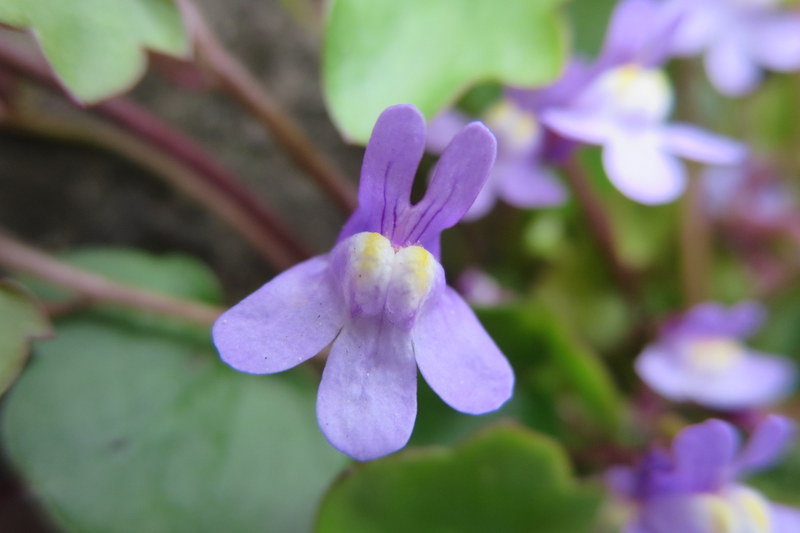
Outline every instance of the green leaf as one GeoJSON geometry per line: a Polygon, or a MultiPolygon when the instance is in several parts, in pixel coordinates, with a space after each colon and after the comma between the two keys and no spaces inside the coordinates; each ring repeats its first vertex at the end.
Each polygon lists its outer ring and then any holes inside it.
{"type": "Polygon", "coordinates": [[[471,0],[467,6],[462,0],[408,0],[404,1],[334,0],[327,24],[323,55],[324,90],[334,121],[346,137],[365,143],[380,112],[390,105],[405,103],[415,104],[428,119],[453,102],[475,82],[494,82],[522,86],[542,85],[555,79],[563,65],[565,54],[565,41],[563,23],[556,9],[561,0],[471,0]]]}
{"type": "Polygon", "coordinates": [[[567,13],[570,19],[575,50],[584,56],[595,57],[599,52],[604,40],[609,20],[613,10],[619,0],[573,0],[567,4],[567,13]]]}
{"type": "Polygon", "coordinates": [[[43,51],[54,70],[69,91],[82,102],[93,103],[125,91],[140,78],[146,67],[145,49],[181,56],[189,54],[189,43],[179,10],[172,0],[84,0],[69,2],[61,0],[7,0],[0,3],[0,21],[11,25],[31,28],[35,33],[43,51]]]}
{"type": "MultiPolygon", "coordinates": [[[[209,331],[167,326],[143,313],[99,308],[57,322],[57,339],[42,344],[6,400],[1,433],[5,450],[25,482],[59,526],[70,532],[99,533],[258,531],[307,532],[322,492],[349,459],[329,446],[317,426],[315,414],[316,381],[301,368],[276,376],[254,376],[238,373],[222,364],[210,343],[209,331]]],[[[158,257],[132,250],[96,249],[68,254],[69,262],[118,280],[186,298],[213,300],[219,296],[216,282],[204,266],[180,255],[158,257]]]]}
{"type": "Polygon", "coordinates": [[[143,335],[139,330],[82,318],[58,327],[58,338],[44,345],[9,395],[2,432],[4,445],[17,470],[63,529],[83,533],[261,531],[306,532],[322,492],[347,460],[330,447],[317,428],[314,411],[316,385],[301,371],[279,376],[252,376],[236,373],[219,362],[210,345],[202,349],[171,336],[143,335]]]}
{"type": "Polygon", "coordinates": [[[571,478],[566,457],[556,443],[540,435],[518,427],[498,426],[477,436],[455,449],[414,449],[357,467],[330,489],[321,507],[317,527],[318,533],[406,533],[410,531],[476,533],[490,532],[585,533],[593,522],[601,498],[596,490],[580,486],[571,478]]]}
{"type": "Polygon", "coordinates": [[[4,280],[0,280],[0,395],[2,395],[18,376],[29,354],[29,342],[34,339],[46,338],[52,334],[51,327],[48,319],[39,307],[32,295],[18,285],[4,280]]]}

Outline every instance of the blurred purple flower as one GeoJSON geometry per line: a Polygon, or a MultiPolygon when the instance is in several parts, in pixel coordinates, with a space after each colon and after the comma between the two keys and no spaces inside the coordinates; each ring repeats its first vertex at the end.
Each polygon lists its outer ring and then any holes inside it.
{"type": "MultiPolygon", "coordinates": [[[[544,133],[535,116],[518,107],[512,99],[504,98],[492,106],[482,118],[497,138],[498,154],[486,184],[464,217],[464,221],[475,220],[484,216],[491,210],[498,198],[518,208],[532,208],[562,205],[568,196],[565,187],[548,167],[545,157],[546,141],[544,133]]],[[[440,153],[457,132],[469,122],[466,116],[455,110],[448,110],[432,120],[429,126],[428,147],[433,152],[440,153]]]]}
{"type": "Polygon", "coordinates": [[[440,232],[454,225],[469,208],[486,179],[495,155],[495,140],[485,126],[474,122],[463,129],[444,150],[423,200],[410,204],[411,187],[425,146],[425,123],[417,109],[403,104],[386,109],[376,123],[364,157],[359,194],[359,207],[346,223],[333,250],[287,270],[222,315],[213,328],[214,341],[224,361],[237,370],[250,373],[276,373],[305,361],[333,342],[319,388],[316,414],[322,431],[333,446],[357,460],[370,460],[403,448],[411,434],[416,415],[416,368],[444,401],[459,411],[478,415],[498,408],[512,395],[513,374],[509,364],[462,298],[445,284],[444,272],[438,261],[440,232]]]}
{"type": "Polygon", "coordinates": [[[603,146],[603,164],[610,180],[625,195],[636,201],[647,204],[662,204],[676,199],[686,187],[686,170],[676,156],[713,164],[734,164],[743,160],[746,150],[740,143],[709,133],[692,125],[666,122],[673,105],[672,89],[665,74],[655,68],[666,57],[671,37],[681,19],[664,13],[664,6],[652,0],[627,0],[619,4],[612,17],[601,55],[582,77],[580,88],[566,101],[559,102],[542,111],[540,117],[544,125],[566,138],[603,146]]]}
{"type": "Polygon", "coordinates": [[[781,0],[674,0],[666,6],[670,15],[680,17],[681,23],[672,41],[673,54],[688,56],[704,52],[705,68],[711,82],[721,93],[730,96],[741,96],[754,90],[761,81],[763,68],[786,72],[800,69],[800,12],[789,13],[780,10],[781,0]]]}
{"type": "Polygon", "coordinates": [[[772,414],[756,428],[745,446],[741,447],[736,430],[728,423],[714,419],[685,428],[674,439],[671,451],[655,450],[650,452],[637,467],[614,467],[608,472],[607,481],[617,493],[636,504],[635,515],[624,529],[624,533],[795,533],[800,531],[800,510],[772,503],[758,492],[738,482],[740,476],[767,467],[776,460],[793,437],[794,425],[786,418],[772,414]]]}
{"type": "Polygon", "coordinates": [[[746,409],[773,403],[790,393],[796,381],[796,367],[792,361],[783,357],[760,353],[744,346],[741,342],[759,329],[764,319],[764,308],[753,302],[746,302],[727,309],[716,303],[700,304],[664,327],[657,342],[648,346],[636,361],[635,366],[640,377],[656,392],[674,401],[692,401],[708,407],[724,410],[746,409]]]}

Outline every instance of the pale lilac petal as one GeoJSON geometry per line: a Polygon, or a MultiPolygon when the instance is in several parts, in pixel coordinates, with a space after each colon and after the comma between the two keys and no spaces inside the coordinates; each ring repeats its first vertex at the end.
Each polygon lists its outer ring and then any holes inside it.
{"type": "Polygon", "coordinates": [[[710,44],[716,40],[719,32],[726,30],[726,18],[720,12],[720,6],[724,10],[725,6],[718,2],[706,0],[673,0],[667,3],[666,9],[669,16],[679,18],[680,22],[671,40],[672,53],[682,56],[689,56],[698,54],[710,44]]]}
{"type": "Polygon", "coordinates": [[[566,200],[568,194],[565,186],[555,177],[554,173],[530,158],[511,158],[498,162],[493,170],[496,175],[499,196],[507,203],[516,207],[523,208],[551,207],[563,204],[566,200]]]}
{"type": "Polygon", "coordinates": [[[754,52],[760,64],[772,70],[789,72],[800,69],[800,15],[779,14],[767,17],[756,27],[753,42],[754,52]]]}
{"type": "Polygon", "coordinates": [[[704,163],[722,165],[731,165],[743,162],[747,155],[747,150],[745,145],[731,139],[708,132],[698,127],[686,124],[670,124],[663,127],[662,134],[663,142],[666,149],[682,157],[704,163]]]}
{"type": "Polygon", "coordinates": [[[344,323],[343,304],[331,281],[328,271],[328,260],[326,256],[311,259],[293,267],[278,276],[220,316],[212,328],[213,340],[223,360],[238,371],[258,374],[279,372],[292,367],[314,356],[331,342],[344,323]]]}
{"type": "Polygon", "coordinates": [[[513,372],[508,362],[484,329],[470,308],[454,290],[448,287],[438,301],[430,303],[420,316],[412,332],[415,357],[421,373],[430,386],[444,401],[457,410],[472,414],[480,414],[497,409],[511,397],[514,381],[513,372]]]}
{"type": "Polygon", "coordinates": [[[772,533],[795,533],[800,532],[800,509],[781,505],[773,504],[771,508],[772,528],[772,533]]]}
{"type": "Polygon", "coordinates": [[[674,32],[680,19],[673,10],[664,10],[662,5],[652,0],[624,0],[618,4],[613,13],[607,30],[603,49],[597,64],[603,69],[610,68],[632,62],[646,66],[652,66],[662,62],[670,48],[674,32]]]}
{"type": "Polygon", "coordinates": [[[690,491],[713,491],[718,489],[725,483],[729,481],[729,477],[733,474],[731,466],[739,446],[739,438],[732,425],[717,419],[712,419],[702,423],[690,426],[684,429],[675,437],[672,447],[673,453],[676,463],[676,475],[685,481],[684,489],[690,491]]]}
{"type": "Polygon", "coordinates": [[[496,155],[496,141],[491,132],[481,123],[473,122],[461,131],[452,141],[444,151],[434,170],[425,196],[405,216],[395,235],[395,242],[400,245],[414,244],[418,243],[431,251],[431,241],[438,241],[440,232],[452,226],[460,220],[473,203],[487,179],[496,155]]]}
{"type": "Polygon", "coordinates": [[[359,190],[359,206],[345,225],[339,236],[339,242],[356,233],[364,231],[379,232],[392,240],[393,234],[397,226],[410,206],[410,195],[418,165],[423,155],[425,147],[425,120],[417,109],[409,105],[399,105],[388,108],[381,114],[376,123],[366,149],[362,166],[359,190]]]}
{"type": "Polygon", "coordinates": [[[691,396],[696,403],[721,410],[735,410],[767,406],[775,403],[790,394],[796,381],[796,368],[794,363],[787,358],[762,354],[749,353],[741,362],[731,367],[728,371],[712,380],[698,380],[692,388],[691,396]]]}
{"type": "Polygon", "coordinates": [[[687,393],[688,380],[685,367],[680,364],[680,359],[669,349],[659,344],[655,344],[648,347],[635,361],[635,369],[640,378],[652,389],[666,398],[678,402],[688,400],[687,393]]]}
{"type": "Polygon", "coordinates": [[[411,435],[416,415],[416,370],[410,336],[404,331],[379,318],[354,320],[345,326],[334,343],[324,370],[317,400],[317,414],[319,425],[329,442],[340,451],[358,460],[365,461],[384,456],[403,447],[411,435]]]}
{"type": "Polygon", "coordinates": [[[603,114],[578,111],[567,109],[551,109],[542,113],[541,122],[562,136],[589,144],[603,144],[614,135],[617,129],[617,123],[613,118],[603,114]]]}
{"type": "MultiPolygon", "coordinates": [[[[497,192],[495,182],[494,184],[495,177],[490,177],[486,184],[481,190],[469,209],[462,218],[462,222],[470,222],[475,221],[487,215],[495,205],[497,201],[497,192]]],[[[493,167],[492,172],[496,171],[493,167]]]]}
{"type": "Polygon", "coordinates": [[[744,95],[752,91],[759,83],[761,79],[761,70],[755,63],[745,43],[734,33],[730,33],[712,44],[708,50],[705,57],[706,70],[712,83],[719,92],[725,95],[734,97],[744,95]]]}
{"type": "Polygon", "coordinates": [[[470,120],[461,112],[453,109],[449,109],[434,117],[428,124],[426,145],[428,150],[438,154],[442,152],[456,135],[465,127],[469,124],[470,120]]]}
{"type": "Polygon", "coordinates": [[[766,311],[761,304],[751,301],[746,301],[729,308],[714,302],[706,302],[695,306],[686,313],[675,328],[675,333],[681,335],[718,336],[744,339],[749,337],[762,327],[766,316],[766,311]]]}
{"type": "Polygon", "coordinates": [[[611,182],[625,195],[635,201],[645,204],[661,204],[673,201],[683,192],[686,184],[686,176],[684,167],[677,159],[664,151],[656,134],[650,130],[634,131],[618,132],[609,142],[604,145],[603,154],[604,167],[611,182]]]}
{"type": "Polygon", "coordinates": [[[758,470],[765,468],[777,461],[794,437],[796,426],[790,419],[779,415],[771,415],[762,421],[752,434],[736,460],[736,466],[739,472],[746,472],[758,470]]]}

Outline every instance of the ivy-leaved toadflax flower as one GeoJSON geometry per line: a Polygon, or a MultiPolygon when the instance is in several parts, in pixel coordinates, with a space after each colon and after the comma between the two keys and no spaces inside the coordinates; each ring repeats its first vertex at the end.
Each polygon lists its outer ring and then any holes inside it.
{"type": "Polygon", "coordinates": [[[333,250],[287,270],[222,315],[213,328],[214,341],[224,361],[239,371],[257,374],[279,373],[307,360],[333,342],[323,373],[317,399],[317,421],[333,447],[358,460],[371,460],[403,448],[410,436],[415,421],[417,368],[434,391],[454,409],[478,415],[499,408],[511,395],[514,378],[510,365],[462,298],[445,283],[445,276],[439,261],[440,233],[458,222],[474,201],[487,178],[496,154],[496,140],[480,122],[467,125],[448,145],[437,164],[424,197],[412,205],[410,198],[415,174],[425,148],[425,121],[413,106],[401,105],[387,108],[378,119],[365,152],[359,191],[359,206],[346,223],[333,250]]]}

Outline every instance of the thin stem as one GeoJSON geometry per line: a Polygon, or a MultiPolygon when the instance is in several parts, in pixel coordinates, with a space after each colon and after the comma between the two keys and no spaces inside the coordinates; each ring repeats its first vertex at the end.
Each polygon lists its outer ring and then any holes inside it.
{"type": "Polygon", "coordinates": [[[591,187],[583,169],[573,155],[562,166],[564,176],[570,185],[587,221],[588,229],[593,235],[601,252],[608,263],[614,278],[628,300],[632,302],[639,302],[640,290],[637,274],[622,260],[614,241],[611,224],[603,206],[591,187]]]}
{"type": "Polygon", "coordinates": [[[708,278],[710,260],[711,238],[709,222],[700,205],[700,183],[695,176],[690,176],[688,187],[684,197],[681,202],[680,232],[681,264],[681,272],[686,306],[689,307],[705,300],[707,296],[708,278]]]}
{"type": "Polygon", "coordinates": [[[15,109],[5,117],[2,123],[15,131],[70,142],[86,143],[119,155],[161,177],[177,188],[207,207],[239,232],[257,250],[279,268],[287,268],[296,262],[296,255],[270,233],[263,232],[261,226],[245,213],[234,200],[227,196],[219,194],[217,190],[198,177],[195,171],[177,162],[151,145],[106,123],[88,119],[68,119],[45,116],[30,110],[15,109]]]}
{"type": "Polygon", "coordinates": [[[243,106],[250,111],[273,136],[276,142],[283,148],[294,163],[305,172],[348,214],[358,205],[355,187],[308,137],[298,122],[290,115],[281,109],[252,73],[224,47],[191,0],[182,0],[181,5],[189,26],[192,30],[199,62],[217,80],[221,87],[243,106]]]}
{"type": "Polygon", "coordinates": [[[0,231],[0,264],[10,270],[30,275],[71,290],[80,296],[95,302],[107,303],[140,310],[154,312],[179,318],[205,326],[211,326],[223,310],[205,304],[168,296],[159,293],[112,281],[107,278],[81,270],[22,243],[0,231]]]}
{"type": "MultiPolygon", "coordinates": [[[[238,209],[265,233],[271,235],[275,241],[281,243],[294,263],[311,255],[279,218],[255,198],[254,194],[239,183],[237,179],[192,141],[139,106],[124,98],[118,97],[93,106],[89,111],[109,120],[159,151],[192,170],[203,183],[236,204],[238,209]]],[[[0,66],[18,74],[62,95],[66,94],[58,81],[43,62],[24,53],[0,38],[0,66]]],[[[276,266],[285,267],[287,261],[281,260],[276,266]]],[[[272,262],[275,258],[268,257],[272,262]]]]}

